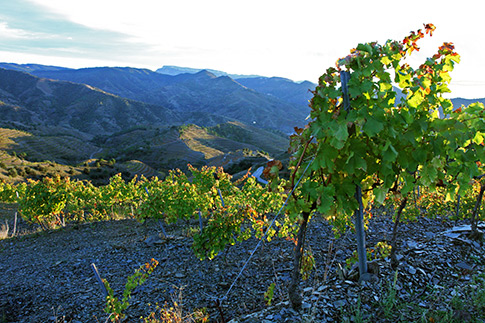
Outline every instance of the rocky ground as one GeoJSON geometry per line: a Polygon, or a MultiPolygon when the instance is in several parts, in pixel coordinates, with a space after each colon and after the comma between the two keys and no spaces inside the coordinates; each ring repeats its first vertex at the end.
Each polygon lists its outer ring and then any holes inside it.
{"type": "MultiPolygon", "coordinates": [[[[17,235],[0,241],[0,322],[108,322],[108,316],[104,311],[104,296],[90,265],[95,264],[102,278],[107,279],[117,295],[121,295],[128,276],[152,257],[161,262],[144,284],[136,290],[126,311],[126,322],[140,322],[140,316],[148,316],[159,305],[168,304],[189,313],[197,309],[205,308],[211,322],[390,322],[485,322],[485,247],[468,238],[466,223],[446,220],[438,217],[404,224],[400,228],[400,265],[397,271],[391,269],[389,257],[379,257],[370,264],[374,273],[370,281],[358,283],[355,271],[349,270],[346,261],[351,258],[355,247],[354,236],[350,232],[335,240],[330,227],[322,220],[312,220],[309,227],[308,244],[315,256],[315,269],[301,285],[304,301],[302,310],[296,312],[288,305],[287,286],[290,279],[293,242],[280,239],[265,242],[250,261],[237,282],[230,288],[258,241],[252,239],[228,248],[213,260],[198,261],[191,250],[192,236],[198,229],[198,223],[165,226],[169,239],[162,238],[157,222],[138,223],[133,219],[73,225],[47,232],[37,232],[35,227],[18,220],[17,235]],[[275,283],[274,295],[270,306],[265,303],[264,294],[271,283],[275,283]],[[222,299],[220,306],[216,306],[216,299],[222,299]]],[[[376,243],[389,241],[392,228],[390,215],[373,216],[367,232],[367,248],[375,250],[376,243]]],[[[0,208],[0,224],[7,218],[11,233],[14,225],[15,205],[2,204],[0,208]]]]}

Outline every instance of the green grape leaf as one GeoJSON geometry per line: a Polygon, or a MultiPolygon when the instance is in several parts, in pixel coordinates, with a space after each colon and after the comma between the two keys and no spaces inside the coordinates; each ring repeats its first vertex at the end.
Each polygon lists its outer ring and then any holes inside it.
{"type": "Polygon", "coordinates": [[[469,106],[465,108],[466,112],[466,113],[471,114],[475,114],[484,110],[485,108],[483,103],[479,102],[476,102],[469,105],[469,106]]]}
{"type": "Polygon", "coordinates": [[[478,145],[479,145],[483,144],[484,140],[484,133],[480,132],[477,132],[474,137],[473,140],[474,143],[478,145]]]}
{"type": "Polygon", "coordinates": [[[360,169],[364,171],[368,170],[367,169],[367,164],[365,160],[360,156],[356,155],[352,153],[350,157],[347,160],[345,164],[344,168],[348,173],[349,174],[354,174],[356,170],[360,169]]]}
{"type": "Polygon", "coordinates": [[[383,187],[377,187],[373,189],[373,194],[374,192],[375,199],[378,204],[383,204],[384,201],[386,197],[388,189],[387,189],[383,187]]]}
{"type": "Polygon", "coordinates": [[[347,125],[344,123],[339,123],[338,122],[336,131],[334,132],[334,136],[337,140],[342,141],[346,141],[349,135],[347,125]]]}
{"type": "Polygon", "coordinates": [[[394,162],[396,159],[398,155],[398,153],[391,143],[390,141],[387,141],[382,153],[383,160],[387,162],[394,162]]]}
{"type": "Polygon", "coordinates": [[[369,137],[373,137],[385,128],[383,123],[378,121],[371,117],[368,117],[363,127],[364,133],[368,135],[369,137]]]}
{"type": "Polygon", "coordinates": [[[381,60],[382,64],[386,65],[387,66],[391,64],[393,62],[386,56],[382,57],[381,60]]]}
{"type": "Polygon", "coordinates": [[[379,90],[382,92],[386,92],[392,90],[392,84],[384,82],[380,82],[379,85],[379,90]]]}
{"type": "Polygon", "coordinates": [[[335,189],[333,185],[329,185],[324,187],[320,195],[319,196],[320,205],[318,206],[318,210],[321,214],[325,214],[328,213],[332,206],[333,206],[334,202],[335,189]]]}
{"type": "Polygon", "coordinates": [[[415,108],[419,106],[423,101],[424,99],[423,95],[421,91],[416,91],[409,99],[408,97],[408,102],[409,106],[415,108]]]}

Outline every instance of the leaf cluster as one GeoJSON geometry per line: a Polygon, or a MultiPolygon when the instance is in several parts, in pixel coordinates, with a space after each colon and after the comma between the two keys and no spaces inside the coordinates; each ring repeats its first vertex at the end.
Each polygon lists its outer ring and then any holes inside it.
{"type": "MultiPolygon", "coordinates": [[[[27,221],[39,224],[45,229],[58,227],[70,222],[84,222],[110,219],[118,212],[130,214],[141,221],[151,218],[160,219],[167,223],[173,223],[180,220],[189,220],[200,216],[205,224],[203,231],[195,234],[193,248],[199,258],[213,258],[228,245],[245,240],[252,236],[262,238],[270,224],[267,214],[281,208],[285,195],[283,187],[285,180],[273,183],[272,188],[264,187],[257,183],[256,179],[248,174],[239,181],[233,182],[231,176],[221,168],[204,166],[200,170],[190,165],[188,174],[173,169],[163,181],[155,177],[149,180],[144,177],[127,182],[123,180],[120,174],[111,177],[107,185],[97,187],[88,182],[58,177],[51,178],[47,177],[38,181],[31,180],[26,184],[18,185],[0,184],[0,198],[9,201],[20,191],[18,200],[20,213],[27,221]]],[[[266,236],[269,241],[277,232],[273,228],[266,236]]],[[[289,233],[288,228],[282,228],[280,234],[285,235],[289,233]]]]}
{"type": "MultiPolygon", "coordinates": [[[[382,204],[389,192],[407,195],[417,184],[433,189],[439,186],[445,187],[449,193],[466,192],[472,178],[481,173],[477,161],[484,161],[483,139],[485,134],[484,111],[483,104],[477,103],[465,108],[454,109],[451,101],[443,97],[443,93],[449,92],[450,73],[460,59],[451,43],[444,43],[435,55],[415,69],[404,61],[415,51],[419,49],[417,42],[426,35],[419,29],[400,41],[389,40],[383,46],[375,42],[360,44],[346,57],[338,61],[335,68],[330,68],[320,78],[311,101],[310,123],[291,136],[290,151],[292,155],[291,165],[294,179],[300,177],[305,166],[311,162],[310,171],[303,179],[289,207],[289,212],[295,217],[301,212],[316,211],[323,214],[341,228],[350,223],[351,216],[358,205],[354,197],[356,185],[362,188],[365,206],[370,200],[382,204]],[[350,73],[348,84],[344,87],[341,75],[346,72],[350,73]]],[[[426,33],[432,34],[434,26],[428,23],[425,27],[426,33]]]]}

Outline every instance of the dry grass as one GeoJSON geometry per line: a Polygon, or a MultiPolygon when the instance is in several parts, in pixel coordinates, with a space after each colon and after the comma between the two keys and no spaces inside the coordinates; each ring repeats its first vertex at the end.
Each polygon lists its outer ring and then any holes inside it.
{"type": "Polygon", "coordinates": [[[9,227],[8,222],[9,221],[5,220],[5,224],[2,224],[0,227],[0,240],[2,240],[8,238],[9,232],[9,227]]]}

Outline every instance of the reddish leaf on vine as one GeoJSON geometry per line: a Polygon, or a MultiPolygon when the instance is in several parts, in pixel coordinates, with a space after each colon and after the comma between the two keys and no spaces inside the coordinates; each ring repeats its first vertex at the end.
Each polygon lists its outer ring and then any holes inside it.
{"type": "Polygon", "coordinates": [[[299,135],[305,130],[303,128],[295,127],[294,128],[295,132],[299,135]]]}
{"type": "Polygon", "coordinates": [[[437,28],[432,24],[431,23],[423,25],[425,26],[426,34],[428,34],[429,32],[430,36],[432,36],[434,31],[437,28]]]}
{"type": "Polygon", "coordinates": [[[439,53],[442,54],[446,55],[449,54],[453,54],[453,51],[455,48],[454,44],[451,42],[444,42],[442,46],[439,47],[439,53]]]}
{"type": "Polygon", "coordinates": [[[266,178],[272,178],[276,176],[277,174],[277,170],[281,170],[283,166],[280,160],[272,160],[270,161],[269,161],[263,171],[263,176],[266,178]]]}
{"type": "Polygon", "coordinates": [[[421,30],[420,28],[418,31],[418,37],[419,39],[424,38],[424,35],[422,31],[421,30]]]}

